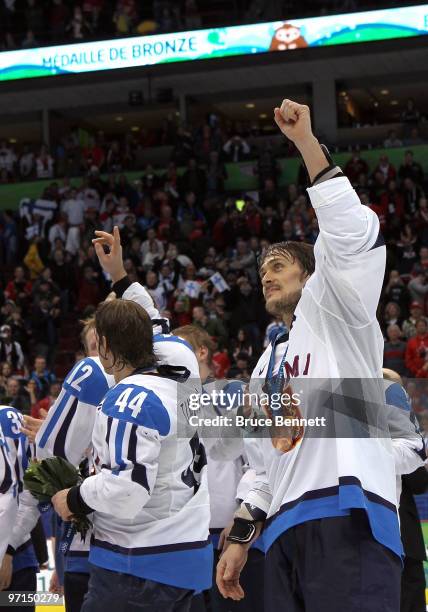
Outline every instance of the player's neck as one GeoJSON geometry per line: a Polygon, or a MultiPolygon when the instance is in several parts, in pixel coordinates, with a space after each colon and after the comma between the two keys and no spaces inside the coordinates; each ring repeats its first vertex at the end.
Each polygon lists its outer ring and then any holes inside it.
{"type": "Polygon", "coordinates": [[[128,365],[118,370],[114,370],[113,374],[116,384],[120,382],[122,380],[131,375],[132,375],[135,370],[135,367],[128,365]]]}
{"type": "Polygon", "coordinates": [[[294,309],[287,312],[286,312],[282,315],[282,319],[286,326],[288,330],[290,330],[293,319],[294,313],[294,309]]]}
{"type": "Polygon", "coordinates": [[[200,363],[200,368],[199,366],[200,372],[201,382],[204,383],[210,375],[211,374],[211,370],[206,363],[200,363]]]}

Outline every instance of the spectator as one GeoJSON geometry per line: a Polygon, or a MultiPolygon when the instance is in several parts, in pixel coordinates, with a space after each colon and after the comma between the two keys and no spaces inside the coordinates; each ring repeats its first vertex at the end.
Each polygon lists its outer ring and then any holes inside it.
{"type": "Polygon", "coordinates": [[[416,322],[416,334],[407,341],[405,357],[405,363],[407,368],[414,377],[426,377],[428,374],[428,328],[425,319],[421,319],[416,322]]]}
{"type": "Polygon", "coordinates": [[[31,416],[38,419],[44,418],[48,412],[50,408],[54,403],[58,396],[61,390],[61,381],[55,381],[50,383],[49,388],[49,393],[44,397],[32,405],[31,410],[31,416]]]}
{"type": "MultiPolygon", "coordinates": [[[[12,376],[7,379],[6,392],[5,396],[1,399],[1,403],[15,408],[25,415],[29,415],[31,410],[31,398],[28,390],[21,387],[18,377],[12,376]]],[[[32,391],[32,384],[28,387],[32,391]]]]}
{"type": "Polygon", "coordinates": [[[47,397],[51,383],[55,382],[55,376],[47,367],[45,356],[37,355],[34,361],[34,370],[31,372],[30,379],[36,382],[36,396],[38,401],[46,397],[47,397]]]}
{"type": "Polygon", "coordinates": [[[35,161],[36,171],[36,175],[38,179],[49,179],[53,178],[54,172],[54,161],[52,157],[49,153],[48,149],[46,145],[42,145],[38,154],[35,161]]]}
{"type": "Polygon", "coordinates": [[[345,173],[353,185],[356,185],[361,174],[368,174],[368,165],[366,161],[360,157],[360,153],[357,148],[353,153],[351,158],[346,164],[344,168],[345,173]]]}
{"type": "Polygon", "coordinates": [[[248,359],[255,357],[255,349],[252,343],[247,336],[246,331],[242,328],[238,330],[236,340],[232,340],[231,347],[231,356],[236,363],[239,354],[245,353],[248,359]]]}
{"type": "Polygon", "coordinates": [[[425,310],[425,305],[426,297],[428,293],[428,272],[421,270],[416,277],[409,281],[408,287],[411,297],[414,302],[418,302],[423,310],[425,310]]]}
{"type": "Polygon", "coordinates": [[[33,177],[35,166],[35,158],[34,154],[31,149],[30,145],[26,144],[25,143],[23,151],[19,159],[19,164],[18,162],[20,178],[23,180],[27,180],[33,177]]]}
{"type": "Polygon", "coordinates": [[[10,325],[2,325],[0,328],[0,362],[6,362],[10,364],[14,372],[22,372],[24,368],[24,357],[21,345],[12,338],[12,331],[10,325]]]}
{"type": "Polygon", "coordinates": [[[0,362],[0,399],[6,395],[7,384],[8,380],[13,373],[12,367],[9,362],[0,362]]]}
{"type": "Polygon", "coordinates": [[[215,336],[222,345],[227,342],[227,333],[225,328],[223,324],[218,317],[208,318],[205,308],[196,305],[193,309],[193,319],[192,323],[197,326],[203,329],[211,336],[215,336]]]}
{"type": "Polygon", "coordinates": [[[229,378],[237,379],[249,382],[251,375],[251,369],[249,366],[249,358],[247,353],[242,352],[237,355],[235,364],[231,366],[227,374],[229,378]]]}
{"type": "Polygon", "coordinates": [[[23,49],[28,49],[35,48],[39,46],[39,43],[35,37],[34,32],[30,29],[26,32],[26,36],[23,41],[21,45],[23,49]]]}
{"type": "Polygon", "coordinates": [[[401,112],[401,120],[407,127],[412,127],[418,124],[420,120],[420,111],[416,108],[414,100],[412,98],[408,98],[407,100],[405,109],[401,112]]]}
{"type": "Polygon", "coordinates": [[[16,156],[11,147],[8,146],[5,140],[0,141],[0,176],[2,172],[7,181],[14,180],[15,176],[15,165],[17,160],[16,156]]]}
{"type": "MultiPolygon", "coordinates": [[[[416,335],[416,325],[417,321],[421,319],[425,320],[428,327],[428,319],[423,316],[423,309],[421,305],[418,301],[413,301],[410,306],[410,315],[404,322],[402,327],[404,338],[409,339],[416,335]]],[[[391,367],[390,369],[395,369],[391,367]]]]}
{"type": "Polygon", "coordinates": [[[401,328],[402,323],[401,310],[398,304],[394,302],[388,302],[385,307],[383,317],[383,325],[384,329],[392,325],[397,325],[401,328]]]}
{"type": "Polygon", "coordinates": [[[388,135],[383,144],[384,148],[396,148],[401,147],[403,146],[403,142],[397,136],[397,132],[394,130],[388,131],[388,135]]]}
{"type": "Polygon", "coordinates": [[[409,303],[410,297],[409,292],[405,284],[399,274],[399,270],[391,270],[388,282],[384,289],[384,295],[385,299],[389,302],[393,302],[397,303],[402,311],[406,311],[409,303]]]}
{"type": "Polygon", "coordinates": [[[80,41],[89,36],[91,30],[90,25],[84,17],[81,7],[75,4],[72,17],[70,21],[66,27],[66,32],[69,32],[70,38],[75,41],[80,41]]]}
{"type": "Polygon", "coordinates": [[[401,340],[402,333],[398,325],[390,325],[387,329],[387,334],[388,340],[384,346],[384,358],[383,367],[394,370],[402,376],[406,374],[405,356],[406,350],[406,342],[401,340]]]}
{"type": "Polygon", "coordinates": [[[46,359],[49,363],[52,361],[55,349],[57,336],[56,323],[60,313],[60,309],[53,307],[49,300],[44,296],[40,301],[38,306],[34,306],[32,310],[31,320],[32,336],[35,352],[46,359]]]}
{"type": "Polygon", "coordinates": [[[403,181],[408,178],[417,183],[421,183],[423,179],[423,170],[420,164],[414,160],[413,152],[410,149],[405,152],[403,164],[400,166],[398,174],[400,179],[403,181]]]}

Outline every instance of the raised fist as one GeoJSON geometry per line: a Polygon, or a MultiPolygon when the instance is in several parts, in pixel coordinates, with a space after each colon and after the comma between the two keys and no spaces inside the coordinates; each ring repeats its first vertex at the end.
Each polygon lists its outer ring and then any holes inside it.
{"type": "Polygon", "coordinates": [[[274,115],[275,121],[283,134],[298,146],[309,138],[313,138],[311,124],[309,107],[284,98],[280,108],[276,107],[274,110],[274,115]]]}

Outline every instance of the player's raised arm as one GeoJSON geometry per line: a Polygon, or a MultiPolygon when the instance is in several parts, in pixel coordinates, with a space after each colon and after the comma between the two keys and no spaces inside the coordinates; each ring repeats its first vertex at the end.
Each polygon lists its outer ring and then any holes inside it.
{"type": "Polygon", "coordinates": [[[145,288],[138,282],[131,283],[123,264],[123,259],[119,228],[115,226],[112,234],[102,231],[95,231],[96,238],[92,240],[100,263],[104,271],[110,275],[112,282],[112,288],[118,298],[121,298],[136,302],[144,308],[155,326],[154,333],[169,333],[169,324],[167,320],[162,318],[151,296],[145,288]]]}
{"type": "Polygon", "coordinates": [[[325,155],[318,141],[312,131],[309,107],[284,98],[280,108],[276,107],[274,110],[274,115],[275,121],[283,134],[295,144],[302,156],[310,178],[312,184],[317,176],[329,168],[330,164],[325,155]]]}
{"type": "Polygon", "coordinates": [[[363,205],[348,179],[333,162],[326,148],[319,144],[312,131],[308,107],[285,99],[280,108],[275,109],[275,120],[282,132],[295,143],[301,154],[309,174],[311,182],[308,193],[318,220],[320,233],[314,248],[316,263],[315,272],[307,285],[319,306],[331,312],[335,312],[337,317],[354,326],[363,326],[374,320],[382,286],[385,267],[386,253],[380,230],[378,217],[371,209],[363,205]]]}

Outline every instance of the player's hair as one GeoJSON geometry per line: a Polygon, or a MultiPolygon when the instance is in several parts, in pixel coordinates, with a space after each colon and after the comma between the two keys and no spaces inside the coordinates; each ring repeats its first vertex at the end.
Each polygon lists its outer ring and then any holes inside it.
{"type": "Polygon", "coordinates": [[[314,249],[312,244],[302,242],[290,241],[283,242],[275,243],[268,247],[260,257],[258,263],[260,272],[262,266],[266,259],[276,256],[283,257],[294,263],[296,261],[298,262],[303,272],[310,276],[312,275],[315,269],[315,264],[314,249]]]}
{"type": "Polygon", "coordinates": [[[182,326],[173,330],[173,334],[182,338],[189,342],[195,352],[199,349],[205,347],[208,351],[208,361],[211,362],[215,348],[214,342],[209,334],[204,330],[198,326],[189,324],[189,325],[182,326]]]}
{"type": "Polygon", "coordinates": [[[153,338],[152,323],[146,311],[139,304],[126,300],[115,300],[102,303],[97,309],[95,315],[95,328],[99,339],[104,338],[106,347],[113,355],[113,365],[121,369],[128,365],[136,369],[150,367],[156,365],[156,359],[153,349],[153,338]]]}
{"type": "Polygon", "coordinates": [[[83,344],[85,354],[87,355],[89,351],[89,348],[87,340],[87,335],[90,330],[95,329],[95,317],[91,316],[81,320],[79,322],[83,327],[80,334],[80,339],[82,346],[83,344]]]}

